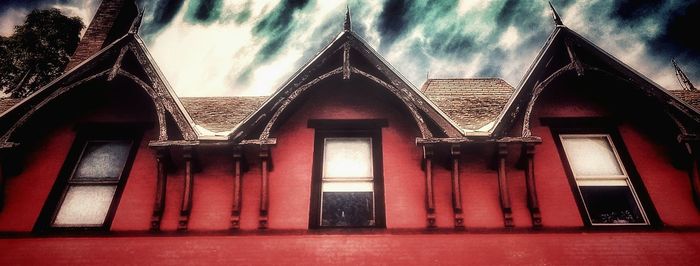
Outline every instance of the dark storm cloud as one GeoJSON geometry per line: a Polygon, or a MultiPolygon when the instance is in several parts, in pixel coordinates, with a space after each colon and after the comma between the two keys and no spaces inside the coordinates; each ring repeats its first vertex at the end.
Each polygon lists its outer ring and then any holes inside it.
{"type": "Polygon", "coordinates": [[[665,1],[663,0],[618,0],[615,4],[613,14],[615,18],[625,21],[632,21],[637,20],[656,13],[665,1]]]}
{"type": "Polygon", "coordinates": [[[264,42],[262,48],[257,54],[253,62],[248,66],[246,66],[244,72],[237,78],[237,83],[247,83],[250,78],[253,71],[261,64],[265,63],[280,52],[281,48],[284,46],[294,27],[293,21],[293,17],[296,12],[302,9],[308,4],[309,0],[286,0],[276,6],[272,12],[257,23],[253,29],[254,35],[264,42]]]}
{"type": "Polygon", "coordinates": [[[70,2],[70,0],[3,0],[0,4],[0,13],[4,11],[9,8],[25,8],[30,10],[36,8],[44,6],[47,4],[64,4],[70,2]]]}
{"type": "Polygon", "coordinates": [[[533,14],[538,14],[542,12],[543,8],[546,8],[544,3],[540,2],[513,0],[506,0],[497,16],[497,29],[503,29],[510,25],[514,25],[521,29],[537,29],[542,27],[544,21],[538,16],[533,16],[533,14]]]}
{"type": "Polygon", "coordinates": [[[221,2],[220,0],[201,0],[197,2],[195,0],[190,8],[194,9],[193,18],[200,21],[206,22],[214,20],[218,18],[220,14],[221,2]]]}
{"type": "Polygon", "coordinates": [[[181,8],[183,6],[184,0],[157,0],[153,1],[147,0],[139,0],[144,11],[144,12],[148,11],[152,17],[150,20],[141,27],[141,33],[145,36],[147,40],[165,27],[170,23],[181,8]]]}
{"type": "MultiPolygon", "coordinates": [[[[187,56],[200,63],[182,62],[159,58],[175,81],[197,69],[207,69],[201,82],[211,87],[234,88],[229,92],[273,90],[275,86],[260,88],[259,81],[252,79],[254,72],[257,79],[261,69],[270,70],[281,77],[269,77],[276,80],[284,80],[322,49],[341,30],[345,4],[332,4],[324,0],[302,0],[274,2],[223,0],[137,0],[145,14],[140,34],[153,49],[155,55],[160,48],[164,57],[172,56],[172,51],[198,51],[187,56]],[[209,72],[216,72],[217,83],[210,82],[209,72]],[[229,30],[238,34],[243,30],[248,34],[228,35],[229,30]],[[239,50],[224,51],[232,46],[239,50]]],[[[456,1],[349,0],[348,4],[352,10],[354,31],[364,38],[415,85],[421,86],[428,71],[436,77],[500,76],[515,86],[554,28],[547,1],[498,0],[486,1],[456,1]]],[[[667,82],[674,77],[669,60],[675,57],[693,81],[700,82],[700,41],[695,39],[700,21],[700,1],[624,0],[551,0],[566,25],[638,70],[654,79],[665,79],[662,85],[674,88],[675,83],[667,82]]],[[[22,8],[23,12],[36,7],[60,4],[84,9],[87,0],[11,0],[0,3],[0,11],[22,8]]],[[[19,12],[6,12],[5,21],[18,21],[19,12]]]]}
{"type": "Polygon", "coordinates": [[[668,22],[658,35],[650,41],[650,45],[655,52],[652,55],[659,59],[667,61],[675,57],[679,64],[684,68],[691,79],[696,84],[700,83],[700,43],[698,31],[698,27],[700,24],[700,1],[695,1],[690,3],[686,2],[687,6],[679,6],[672,11],[668,17],[668,22]]]}
{"type": "Polygon", "coordinates": [[[384,4],[381,14],[379,16],[378,30],[382,36],[382,46],[390,45],[399,35],[403,34],[410,25],[410,10],[411,5],[409,1],[399,0],[387,0],[384,4]]]}

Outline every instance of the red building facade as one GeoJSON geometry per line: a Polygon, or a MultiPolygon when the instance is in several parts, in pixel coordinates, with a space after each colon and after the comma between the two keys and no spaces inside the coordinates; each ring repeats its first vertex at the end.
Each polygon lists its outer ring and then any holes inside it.
{"type": "Polygon", "coordinates": [[[352,30],[348,13],[343,31],[270,97],[178,98],[156,66],[138,34],[140,18],[132,0],[103,1],[64,75],[23,100],[2,99],[3,112],[0,118],[2,177],[2,210],[0,214],[0,260],[4,263],[192,263],[459,264],[530,263],[534,264],[659,263],[692,264],[700,258],[700,195],[698,130],[700,122],[699,92],[665,90],[562,24],[555,12],[556,26],[520,84],[515,88],[498,78],[430,79],[419,89],[414,87],[352,30]]]}

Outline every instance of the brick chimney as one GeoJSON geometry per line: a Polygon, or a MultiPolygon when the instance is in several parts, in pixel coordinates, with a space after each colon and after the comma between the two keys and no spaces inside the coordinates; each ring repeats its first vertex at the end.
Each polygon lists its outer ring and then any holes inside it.
{"type": "Polygon", "coordinates": [[[97,10],[93,18],[80,41],[64,71],[68,71],[120,37],[127,33],[133,21],[138,15],[138,10],[134,0],[103,0],[97,10]]]}

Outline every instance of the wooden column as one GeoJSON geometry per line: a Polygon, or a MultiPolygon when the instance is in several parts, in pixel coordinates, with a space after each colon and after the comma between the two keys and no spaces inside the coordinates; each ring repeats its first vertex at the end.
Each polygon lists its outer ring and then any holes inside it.
{"type": "Polygon", "coordinates": [[[507,143],[499,142],[497,145],[498,171],[498,178],[499,190],[500,202],[502,210],[504,217],[504,227],[514,227],[511,207],[510,197],[508,188],[507,179],[506,158],[508,154],[507,143]]]}
{"type": "Polygon", "coordinates": [[[152,216],[151,223],[151,231],[159,231],[164,210],[165,206],[166,191],[167,179],[167,174],[166,163],[169,159],[169,150],[165,148],[156,148],[155,152],[156,154],[157,181],[156,186],[156,194],[152,216]]]}
{"type": "Polygon", "coordinates": [[[4,151],[0,149],[0,211],[2,211],[4,207],[5,193],[5,177],[3,172],[4,155],[4,151]]]}
{"type": "Polygon", "coordinates": [[[270,150],[268,145],[261,145],[259,155],[261,163],[261,193],[260,204],[259,225],[259,229],[264,229],[268,228],[268,224],[269,190],[269,178],[268,176],[270,168],[270,150]]]}
{"type": "Polygon", "coordinates": [[[234,169],[233,203],[231,216],[231,220],[230,229],[240,229],[240,219],[242,199],[242,190],[241,186],[242,178],[242,148],[239,146],[235,146],[233,151],[234,169]]]}
{"type": "Polygon", "coordinates": [[[683,141],[682,145],[684,145],[690,157],[690,161],[688,167],[688,172],[690,180],[691,186],[691,190],[694,202],[696,204],[696,208],[700,209],[700,144],[698,144],[698,141],[693,141],[681,140],[683,141]]]}
{"type": "Polygon", "coordinates": [[[191,147],[183,147],[183,157],[185,161],[185,175],[183,195],[179,221],[178,226],[178,231],[186,231],[188,226],[189,217],[191,212],[192,204],[192,199],[194,180],[192,162],[193,156],[191,147]]]}
{"type": "Polygon", "coordinates": [[[454,215],[454,224],[455,228],[460,229],[464,229],[464,225],[462,211],[462,207],[461,190],[459,169],[460,157],[461,154],[460,145],[451,145],[452,169],[452,199],[454,215]]]}
{"type": "Polygon", "coordinates": [[[533,227],[542,227],[542,221],[541,217],[536,189],[535,176],[534,165],[535,143],[523,143],[523,154],[525,157],[526,162],[525,175],[527,191],[527,203],[531,214],[532,222],[533,227]]]}
{"type": "Polygon", "coordinates": [[[427,224],[427,228],[435,228],[436,226],[435,204],[434,197],[433,184],[432,167],[433,151],[433,147],[429,145],[423,146],[424,156],[424,166],[426,186],[426,202],[427,224]]]}
{"type": "Polygon", "coordinates": [[[693,198],[697,208],[700,209],[700,160],[699,156],[694,156],[692,163],[689,170],[690,176],[693,195],[693,198]]]}

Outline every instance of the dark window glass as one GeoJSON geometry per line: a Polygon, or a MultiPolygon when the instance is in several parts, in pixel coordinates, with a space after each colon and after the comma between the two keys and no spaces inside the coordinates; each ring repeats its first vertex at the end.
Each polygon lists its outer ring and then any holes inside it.
{"type": "Polygon", "coordinates": [[[322,226],[343,227],[353,227],[374,226],[373,203],[373,192],[323,192],[322,206],[322,226]]]}
{"type": "Polygon", "coordinates": [[[642,215],[630,188],[626,186],[579,186],[580,190],[588,211],[592,223],[611,224],[640,223],[645,223],[642,215]]]}
{"type": "Polygon", "coordinates": [[[123,169],[127,159],[132,142],[124,141],[117,142],[113,141],[109,142],[103,141],[99,142],[95,141],[90,141],[85,145],[82,156],[74,174],[72,179],[118,179],[123,169]]]}
{"type": "Polygon", "coordinates": [[[52,227],[99,227],[104,225],[122,174],[132,146],[132,141],[86,141],[83,146],[81,153],[72,176],[70,177],[52,223],[52,227]]]}

